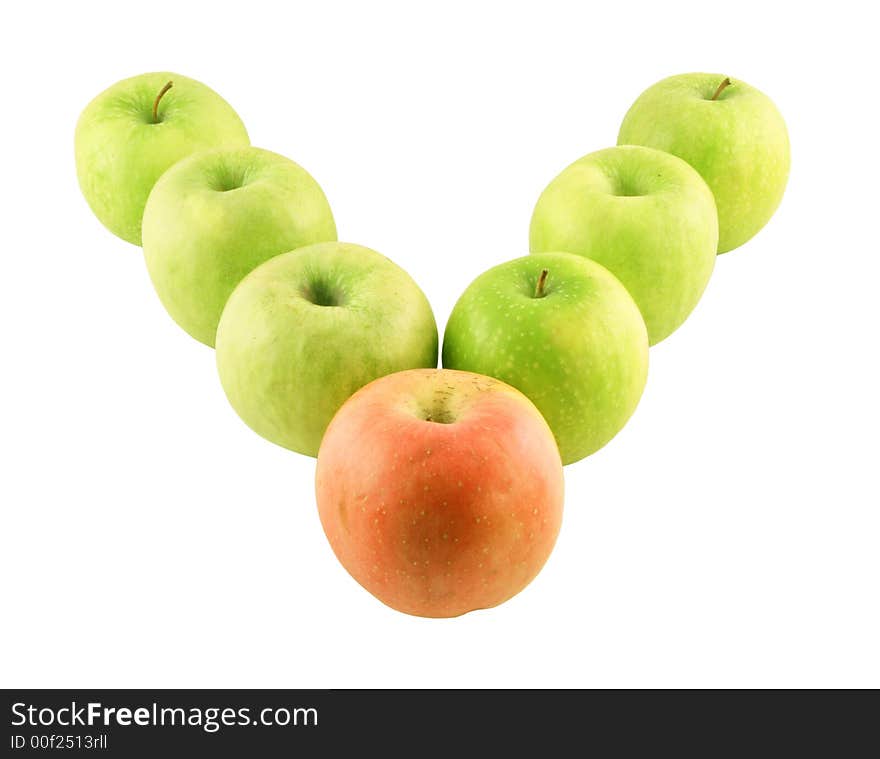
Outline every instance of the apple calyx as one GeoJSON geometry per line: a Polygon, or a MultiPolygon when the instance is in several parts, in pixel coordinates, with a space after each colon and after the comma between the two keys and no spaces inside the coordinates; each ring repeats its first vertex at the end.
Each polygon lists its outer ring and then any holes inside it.
{"type": "Polygon", "coordinates": [[[545,296],[545,285],[549,272],[549,270],[545,268],[541,272],[537,281],[534,296],[536,298],[541,298],[545,296]]]}
{"type": "Polygon", "coordinates": [[[732,84],[732,83],[729,77],[725,77],[722,81],[718,86],[714,94],[711,99],[711,101],[716,101],[717,99],[723,91],[725,89],[732,84]]]}
{"type": "Polygon", "coordinates": [[[162,88],[157,95],[152,106],[152,123],[159,123],[158,114],[158,108],[161,98],[173,87],[173,81],[168,81],[162,88]]]}

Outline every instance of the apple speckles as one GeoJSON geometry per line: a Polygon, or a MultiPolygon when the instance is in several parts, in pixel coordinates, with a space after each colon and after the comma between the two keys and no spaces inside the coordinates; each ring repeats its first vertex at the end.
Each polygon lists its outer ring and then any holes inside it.
{"type": "MultiPolygon", "coordinates": [[[[540,489],[525,494],[516,482],[542,482],[546,466],[523,460],[498,466],[499,457],[518,450],[515,446],[528,442],[527,455],[533,457],[535,440],[529,441],[522,427],[499,422],[499,411],[535,416],[539,445],[549,443],[547,463],[554,465],[552,440],[540,419],[520,395],[496,382],[497,389],[482,412],[474,400],[455,428],[423,424],[409,407],[394,406],[394,421],[402,426],[398,434],[388,425],[385,462],[374,458],[384,450],[370,437],[371,429],[360,422],[352,430],[361,449],[352,455],[352,438],[337,451],[335,470],[328,470],[321,482],[337,493],[368,494],[368,517],[356,520],[364,540],[369,541],[368,553],[353,534],[349,538],[338,524],[330,526],[338,532],[338,558],[365,587],[394,608],[427,616],[456,616],[472,609],[493,607],[523,587],[539,569],[550,547],[535,523],[544,514],[532,515],[533,508],[544,508],[540,489]],[[518,533],[515,522],[529,514],[526,528],[518,533]],[[398,463],[396,477],[388,476],[396,454],[398,463]],[[530,543],[525,540],[530,529],[541,539],[530,543]],[[527,570],[517,569],[517,562],[525,558],[527,570]],[[364,487],[367,475],[378,474],[364,487]]],[[[467,379],[466,393],[484,392],[485,384],[467,379]]],[[[349,499],[349,511],[361,504],[359,500],[349,499]]],[[[556,503],[559,489],[547,494],[556,503]]],[[[327,526],[319,494],[322,522],[327,526]]]]}

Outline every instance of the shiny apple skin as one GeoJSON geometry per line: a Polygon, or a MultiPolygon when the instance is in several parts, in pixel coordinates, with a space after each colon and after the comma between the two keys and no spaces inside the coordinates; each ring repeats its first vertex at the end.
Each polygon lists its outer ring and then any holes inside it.
{"type": "Polygon", "coordinates": [[[534,405],[520,392],[498,380],[473,373],[440,369],[416,369],[393,374],[370,383],[350,398],[330,423],[318,454],[316,490],[320,519],[333,551],[351,576],[381,601],[400,612],[427,617],[454,617],[476,609],[496,606],[514,596],[533,580],[549,557],[561,526],[564,486],[561,460],[553,435],[534,405]]]}

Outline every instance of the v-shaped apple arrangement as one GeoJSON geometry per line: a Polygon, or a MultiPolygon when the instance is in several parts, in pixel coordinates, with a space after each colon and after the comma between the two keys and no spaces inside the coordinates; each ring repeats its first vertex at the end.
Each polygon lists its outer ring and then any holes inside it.
{"type": "Polygon", "coordinates": [[[621,126],[617,145],[582,157],[559,174],[539,196],[530,226],[530,255],[502,263],[477,278],[462,294],[447,324],[438,370],[438,333],[431,307],[417,284],[396,264],[369,248],[337,241],[335,221],[323,190],[306,170],[283,156],[252,146],[237,113],[212,89],[184,76],[160,71],[123,80],[101,93],[85,108],[76,127],[75,148],[79,186],[96,216],[113,234],[142,247],[150,277],[167,312],[189,335],[215,348],[219,375],[228,399],[240,417],[262,437],[292,450],[317,457],[316,490],[320,519],[333,550],[353,578],[388,606],[417,616],[448,617],[500,604],[528,585],[548,559],[562,522],[563,467],[593,453],[613,439],[636,409],[646,381],[649,348],[682,325],[705,290],[716,256],[746,242],[765,225],[782,200],[791,155],[785,123],[769,97],[743,82],[721,75],[696,73],[669,77],[647,89],[632,105],[621,126]]]}

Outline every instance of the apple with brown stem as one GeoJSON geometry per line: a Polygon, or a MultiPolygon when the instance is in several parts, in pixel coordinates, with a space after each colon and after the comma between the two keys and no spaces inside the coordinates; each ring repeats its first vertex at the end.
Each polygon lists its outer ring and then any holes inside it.
{"type": "Polygon", "coordinates": [[[386,376],[362,388],[343,405],[328,428],[317,457],[316,494],[321,521],[334,553],[353,578],[385,604],[405,613],[429,617],[451,617],[502,603],[518,593],[538,574],[551,552],[561,524],[563,501],[562,463],[552,433],[534,405],[517,390],[497,380],[472,373],[441,369],[414,369],[386,376]]]}

